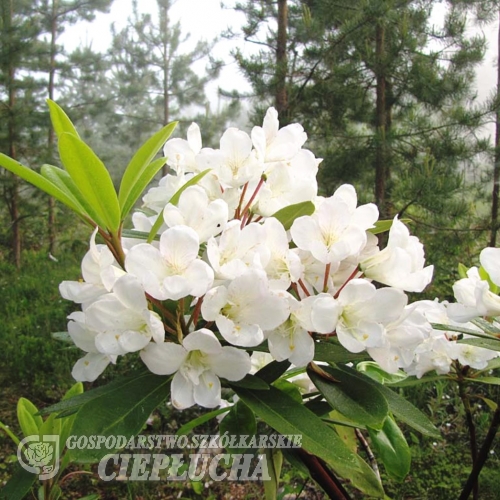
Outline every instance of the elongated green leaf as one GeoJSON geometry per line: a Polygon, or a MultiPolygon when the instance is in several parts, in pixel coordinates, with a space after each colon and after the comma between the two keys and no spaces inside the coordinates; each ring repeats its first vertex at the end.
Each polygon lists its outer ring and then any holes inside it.
{"type": "MultiPolygon", "coordinates": [[[[153,374],[147,374],[102,395],[84,404],[79,410],[73,423],[72,434],[78,437],[96,435],[102,436],[121,435],[130,437],[139,433],[153,410],[166,399],[169,393],[171,377],[158,376],[153,374]]],[[[105,455],[114,451],[101,446],[101,449],[82,449],[74,448],[69,452],[73,461],[82,462],[97,462],[105,455]]]]}
{"type": "Polygon", "coordinates": [[[357,377],[346,371],[326,366],[321,366],[321,370],[325,372],[330,376],[334,378],[337,382],[324,378],[312,369],[308,369],[308,373],[312,381],[323,395],[330,405],[355,423],[357,423],[379,429],[381,428],[389,410],[386,400],[382,394],[367,377],[357,377]]]}
{"type": "Polygon", "coordinates": [[[283,459],[283,455],[281,451],[276,449],[269,449],[268,447],[265,451],[270,479],[265,481],[264,484],[265,500],[277,500],[278,496],[278,491],[283,459]]]}
{"type": "MultiPolygon", "coordinates": [[[[68,437],[69,437],[76,415],[74,414],[61,419],[60,442],[61,448],[64,448],[68,437]]],[[[83,385],[80,381],[71,387],[64,395],[63,400],[67,400],[77,396],[84,392],[83,385]]]]}
{"type": "Polygon", "coordinates": [[[68,399],[64,399],[56,404],[41,409],[38,413],[40,415],[47,415],[53,413],[58,413],[60,416],[62,412],[76,411],[85,404],[95,399],[115,392],[131,383],[149,376],[150,372],[144,369],[142,369],[127,376],[116,379],[106,385],[98,387],[72,397],[68,399]]]}
{"type": "Polygon", "coordinates": [[[359,488],[366,494],[379,498],[383,498],[384,493],[379,481],[370,467],[346,447],[336,432],[313,413],[286,394],[273,387],[266,391],[256,391],[235,387],[235,391],[244,402],[263,420],[278,432],[285,435],[302,435],[302,447],[307,451],[323,459],[341,476],[350,480],[354,486],[359,488]]]}
{"type": "Polygon", "coordinates": [[[460,263],[458,265],[458,273],[460,278],[463,279],[467,278],[467,273],[468,269],[467,268],[464,264],[460,263]]]}
{"type": "Polygon", "coordinates": [[[403,434],[395,422],[391,417],[387,417],[381,430],[368,429],[372,444],[376,452],[376,457],[380,458],[389,476],[398,481],[403,481],[410,469],[411,461],[411,452],[403,434]]]}
{"type": "Polygon", "coordinates": [[[498,377],[480,377],[476,378],[466,378],[465,380],[472,382],[479,383],[481,383],[489,385],[500,385],[500,378],[498,377]]]}
{"type": "Polygon", "coordinates": [[[256,372],[255,376],[263,380],[269,384],[273,382],[286,372],[286,371],[292,364],[287,360],[279,362],[275,360],[260,369],[256,372]]]}
{"type": "Polygon", "coordinates": [[[230,411],[230,406],[225,408],[220,408],[204,414],[199,417],[194,419],[180,427],[176,433],[176,435],[183,435],[187,434],[197,427],[211,420],[219,415],[226,413],[230,411]]]}
{"type": "Polygon", "coordinates": [[[21,397],[18,401],[17,408],[17,415],[20,426],[24,436],[26,437],[32,435],[39,435],[43,424],[43,419],[38,414],[38,410],[35,405],[25,398],[21,397]]]}
{"type": "Polygon", "coordinates": [[[319,361],[335,363],[343,363],[359,361],[370,359],[366,352],[355,354],[348,351],[342,346],[339,344],[335,344],[331,342],[315,342],[315,351],[314,360],[319,361]]]}
{"type": "Polygon", "coordinates": [[[64,133],[70,133],[79,139],[79,135],[71,121],[63,109],[55,102],[47,98],[47,101],[49,108],[52,124],[57,135],[59,137],[64,133]]]}
{"type": "Polygon", "coordinates": [[[247,374],[244,378],[238,381],[233,381],[229,384],[232,386],[242,387],[244,388],[256,390],[269,390],[269,385],[265,381],[255,375],[247,374]]]}
{"type": "Polygon", "coordinates": [[[34,483],[38,478],[36,474],[33,474],[27,471],[19,465],[17,465],[12,476],[4,487],[0,491],[0,500],[23,500],[29,492],[34,483]]]}
{"type": "Polygon", "coordinates": [[[396,373],[388,373],[383,370],[378,363],[371,361],[367,361],[365,362],[361,362],[356,365],[356,369],[360,372],[365,374],[377,382],[381,384],[389,383],[396,383],[406,379],[408,375],[399,369],[396,373]]]}
{"type": "Polygon", "coordinates": [[[94,209],[97,214],[106,224],[106,228],[112,232],[116,232],[120,225],[120,209],[117,196],[110,175],[103,163],[95,154],[90,147],[74,135],[64,132],[59,139],[59,150],[62,163],[86,200],[94,209]]]}
{"type": "MultiPolygon", "coordinates": [[[[441,331],[448,331],[452,332],[463,333],[476,337],[481,338],[490,339],[494,340],[496,338],[491,335],[467,328],[450,325],[442,324],[431,323],[431,326],[435,329],[441,331]]],[[[500,339],[497,338],[497,340],[500,344],[500,339]]]]}
{"type": "Polygon", "coordinates": [[[128,214],[141,194],[159,171],[164,165],[166,161],[165,156],[152,162],[144,169],[140,178],[133,184],[127,197],[123,203],[121,203],[122,208],[121,209],[122,219],[124,219],[128,214]]]}
{"type": "MultiPolygon", "coordinates": [[[[230,436],[234,435],[238,436],[242,435],[251,436],[255,435],[257,428],[255,416],[252,410],[242,401],[239,401],[231,407],[230,411],[221,422],[219,426],[219,434],[221,435],[226,434],[230,436]]],[[[226,448],[229,453],[242,453],[245,451],[241,448],[226,448]]],[[[239,437],[237,441],[239,443],[239,437]]]]}
{"type": "MultiPolygon", "coordinates": [[[[175,206],[178,204],[181,194],[189,187],[197,184],[211,169],[206,169],[193,177],[188,181],[180,188],[176,192],[169,201],[169,203],[175,206]]],[[[161,212],[155,222],[149,234],[147,242],[151,243],[155,237],[163,223],[163,212],[161,212]]]]}
{"type": "Polygon", "coordinates": [[[7,156],[1,153],[0,154],[0,166],[1,166],[48,194],[67,206],[78,214],[82,216],[81,207],[74,202],[74,198],[67,195],[67,194],[52,183],[36,172],[7,156]]]}
{"type": "Polygon", "coordinates": [[[302,396],[298,387],[298,386],[284,379],[278,379],[272,385],[281,391],[287,394],[299,403],[302,403],[302,396]]]}
{"type": "Polygon", "coordinates": [[[51,165],[46,164],[41,167],[40,172],[42,176],[51,182],[73,199],[76,206],[80,208],[81,212],[87,215],[97,224],[103,227],[104,223],[94,209],[86,200],[71,178],[67,171],[51,165]]]}
{"type": "Polygon", "coordinates": [[[315,212],[315,207],[313,203],[308,201],[296,204],[290,205],[279,210],[271,216],[275,218],[283,225],[286,230],[289,230],[293,223],[298,217],[311,215],[315,212]]]}
{"type": "MultiPolygon", "coordinates": [[[[376,222],[375,223],[375,227],[368,229],[368,233],[369,232],[373,234],[377,234],[389,231],[392,226],[393,222],[392,218],[391,220],[380,220],[376,222]]],[[[406,224],[411,223],[411,219],[400,219],[400,221],[406,224]]]]}
{"type": "Polygon", "coordinates": [[[418,409],[406,399],[388,387],[382,386],[378,388],[384,396],[387,401],[389,408],[393,415],[406,424],[421,433],[430,437],[439,438],[441,437],[439,430],[435,427],[425,414],[418,409]]]}
{"type": "Polygon", "coordinates": [[[459,341],[460,344],[465,344],[496,351],[500,351],[500,343],[498,340],[479,338],[474,338],[472,339],[468,338],[459,341]]]}
{"type": "MultiPolygon", "coordinates": [[[[137,239],[143,240],[147,240],[149,236],[149,232],[138,231],[134,229],[123,229],[121,233],[123,237],[137,239]]],[[[153,239],[153,240],[158,241],[160,240],[160,235],[156,235],[153,239]]]]}
{"type": "MultiPolygon", "coordinates": [[[[159,150],[161,149],[177,125],[177,121],[167,125],[157,132],[144,143],[136,152],[126,168],[121,181],[119,192],[119,201],[123,209],[134,187],[141,179],[159,150]]],[[[134,200],[130,206],[134,204],[136,200],[134,200]]],[[[150,182],[148,181],[146,185],[150,182]]]]}
{"type": "MultiPolygon", "coordinates": [[[[388,404],[390,412],[400,420],[424,435],[436,438],[441,437],[439,431],[430,421],[427,416],[414,406],[408,400],[401,396],[391,389],[363,376],[355,370],[345,366],[342,366],[341,370],[349,372],[354,377],[361,377],[376,389],[381,392],[388,404]]],[[[414,385],[421,384],[423,380],[430,381],[441,380],[443,377],[438,377],[415,379],[414,385]]],[[[407,379],[394,385],[398,386],[407,384],[411,386],[411,382],[407,379]]]]}

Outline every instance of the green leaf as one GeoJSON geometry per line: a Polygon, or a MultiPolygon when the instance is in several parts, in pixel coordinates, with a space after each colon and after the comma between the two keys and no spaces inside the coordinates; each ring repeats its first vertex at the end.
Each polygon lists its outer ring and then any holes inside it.
{"type": "Polygon", "coordinates": [[[151,163],[158,152],[163,146],[177,125],[177,121],[167,125],[157,132],[144,143],[136,152],[126,168],[121,181],[119,192],[119,201],[122,208],[122,218],[126,215],[135,202],[142,191],[142,189],[137,193],[135,186],[139,183],[146,187],[157,172],[166,163],[166,158],[163,158],[163,164],[156,160],[156,164],[154,168],[159,165],[158,169],[149,179],[144,185],[143,176],[149,177],[151,173],[151,163]],[[125,209],[128,205],[128,210],[125,209]]]}
{"type": "Polygon", "coordinates": [[[0,500],[23,500],[28,494],[38,477],[38,476],[27,471],[19,465],[17,465],[13,474],[5,486],[0,491],[0,500]]]}
{"type": "Polygon", "coordinates": [[[85,214],[97,224],[103,226],[105,225],[94,209],[86,200],[71,178],[68,172],[53,165],[43,164],[40,171],[41,175],[58,187],[69,196],[73,198],[75,205],[79,207],[82,213],[85,214]]]}
{"type": "Polygon", "coordinates": [[[53,100],[47,99],[47,103],[49,107],[50,115],[52,124],[55,131],[59,138],[63,133],[70,133],[79,139],[79,134],[71,121],[63,109],[55,102],[53,100]]]}
{"type": "MultiPolygon", "coordinates": [[[[122,233],[122,237],[137,239],[143,240],[147,240],[149,236],[148,232],[139,231],[134,229],[123,229],[121,235],[122,233]]],[[[153,240],[158,241],[160,240],[160,236],[156,235],[153,239],[153,240]]]]}
{"type": "Polygon", "coordinates": [[[141,176],[132,187],[128,196],[125,201],[121,205],[121,216],[123,220],[128,214],[141,194],[153,179],[158,172],[164,165],[167,159],[163,157],[150,163],[143,172],[141,176]]]}
{"type": "Polygon", "coordinates": [[[35,405],[25,398],[21,397],[18,401],[17,408],[17,417],[24,436],[39,435],[43,424],[43,419],[38,414],[38,410],[35,405]]]}
{"type": "MultiPolygon", "coordinates": [[[[65,448],[64,447],[69,436],[76,416],[76,413],[66,417],[61,420],[60,442],[61,448],[65,448]]],[[[71,387],[64,395],[63,400],[67,400],[77,396],[83,394],[84,390],[83,385],[80,381],[71,387]]]]}
{"type": "Polygon", "coordinates": [[[116,379],[106,385],[95,388],[78,395],[76,395],[69,399],[65,399],[53,405],[41,409],[38,413],[40,415],[47,415],[53,413],[59,413],[59,417],[62,412],[75,412],[85,404],[95,399],[105,395],[110,394],[120,389],[137,380],[141,380],[149,376],[150,372],[143,368],[127,376],[116,379]]]}
{"type": "Polygon", "coordinates": [[[77,214],[82,215],[81,206],[75,203],[74,197],[68,195],[58,187],[48,180],[36,172],[7,156],[1,153],[0,154],[0,166],[1,166],[48,194],[67,206],[77,214]]]}
{"type": "Polygon", "coordinates": [[[287,370],[292,364],[287,360],[279,362],[275,360],[264,366],[256,372],[255,376],[261,379],[270,384],[276,380],[287,371],[287,370]]]}
{"type": "Polygon", "coordinates": [[[307,451],[323,459],[341,476],[350,480],[354,486],[359,488],[366,494],[379,498],[383,498],[383,489],[372,469],[356,455],[347,448],[334,430],[326,424],[313,413],[286,394],[271,386],[268,391],[254,391],[236,387],[235,391],[253,412],[278,432],[284,435],[302,435],[302,447],[307,451]]]}
{"type": "Polygon", "coordinates": [[[481,266],[480,265],[479,271],[479,275],[481,279],[488,282],[489,288],[492,293],[497,294],[498,294],[499,290],[499,287],[494,283],[492,281],[487,271],[481,266]]]}
{"type": "Polygon", "coordinates": [[[294,384],[284,379],[281,379],[274,382],[272,385],[281,391],[287,394],[299,403],[302,403],[302,396],[298,387],[294,384]]]}
{"type": "Polygon", "coordinates": [[[403,434],[393,419],[389,416],[385,421],[382,430],[368,429],[372,444],[376,452],[377,456],[382,462],[389,476],[397,481],[403,481],[409,472],[411,463],[411,452],[403,434]]]}
{"type": "Polygon", "coordinates": [[[271,216],[275,218],[284,226],[285,230],[289,230],[295,220],[299,217],[312,215],[315,211],[315,207],[313,203],[308,201],[296,204],[290,205],[279,210],[271,216]]]}
{"type": "MultiPolygon", "coordinates": [[[[140,432],[153,410],[166,399],[169,393],[171,377],[159,376],[152,374],[146,374],[101,395],[85,403],[79,410],[73,423],[72,434],[78,437],[95,435],[104,436],[116,435],[133,436],[140,432]]],[[[70,449],[70,454],[73,461],[88,463],[98,461],[105,455],[114,451],[101,446],[101,449],[70,449]]]]}
{"type": "Polygon", "coordinates": [[[111,232],[117,232],[120,226],[120,209],[117,196],[110,175],[103,163],[95,154],[90,147],[74,135],[64,132],[59,139],[59,150],[62,163],[87,202],[91,205],[100,219],[104,221],[106,228],[111,232]]]}
{"type": "Polygon", "coordinates": [[[463,279],[467,278],[467,273],[468,269],[467,268],[464,264],[460,263],[458,265],[458,273],[460,278],[463,279]]]}
{"type": "Polygon", "coordinates": [[[267,448],[265,451],[270,479],[262,482],[264,483],[265,500],[277,500],[278,496],[279,481],[281,473],[283,459],[283,455],[280,450],[267,448]]]}
{"type": "MultiPolygon", "coordinates": [[[[443,324],[431,323],[432,328],[436,330],[443,331],[447,331],[451,332],[462,333],[476,337],[490,339],[495,339],[492,336],[485,333],[478,332],[477,330],[473,330],[468,328],[449,325],[443,324]]],[[[497,340],[500,342],[500,339],[497,340]]]]}
{"type": "Polygon", "coordinates": [[[373,381],[363,376],[358,377],[346,371],[340,369],[327,366],[320,366],[321,370],[339,382],[334,382],[320,375],[312,369],[308,369],[308,373],[311,380],[322,394],[330,405],[355,423],[380,429],[389,411],[387,403],[383,395],[374,384],[373,381]]]}
{"type": "Polygon", "coordinates": [[[391,389],[382,385],[381,387],[378,387],[388,403],[389,409],[393,415],[406,424],[421,433],[430,437],[439,438],[441,437],[439,430],[435,427],[425,414],[418,409],[405,398],[401,396],[391,389]]]}
{"type": "MultiPolygon", "coordinates": [[[[219,428],[219,433],[221,436],[226,433],[230,436],[238,436],[243,435],[252,436],[256,434],[257,426],[255,416],[252,410],[242,401],[239,401],[232,406],[229,412],[220,423],[219,428]]],[[[227,448],[227,452],[234,454],[243,452],[243,448],[227,448]]],[[[239,443],[239,437],[237,441],[239,443]]]]}
{"type": "MultiPolygon", "coordinates": [[[[378,234],[380,233],[389,231],[392,226],[393,222],[392,218],[391,220],[380,220],[376,222],[375,223],[375,227],[368,229],[367,231],[373,234],[378,234]]],[[[406,224],[411,223],[411,219],[400,219],[400,221],[406,224]]]]}
{"type": "Polygon", "coordinates": [[[467,338],[468,339],[463,339],[458,342],[461,344],[465,344],[496,351],[500,351],[500,341],[492,339],[476,338],[471,339],[467,338]]]}
{"type": "MultiPolygon", "coordinates": [[[[177,191],[168,202],[169,203],[175,206],[178,204],[181,194],[189,187],[197,184],[211,169],[206,169],[196,175],[188,181],[182,186],[177,191]]],[[[163,223],[163,212],[160,212],[149,234],[147,242],[151,243],[155,237],[163,223]]]]}
{"type": "Polygon", "coordinates": [[[176,433],[178,436],[187,434],[192,431],[196,427],[205,423],[211,420],[219,415],[229,412],[230,408],[226,407],[227,408],[220,408],[204,414],[199,417],[194,419],[180,427],[176,433]]]}
{"type": "Polygon", "coordinates": [[[244,378],[238,381],[231,381],[230,384],[231,388],[233,386],[239,387],[256,390],[269,390],[269,385],[265,381],[255,375],[247,374],[244,378]]]}
{"type": "Polygon", "coordinates": [[[399,370],[395,373],[388,373],[383,370],[378,363],[371,361],[364,362],[359,362],[356,366],[357,371],[366,375],[381,384],[389,383],[387,384],[396,383],[404,380],[409,377],[404,371],[399,370]]]}
{"type": "Polygon", "coordinates": [[[51,414],[43,423],[40,430],[40,434],[44,436],[49,435],[56,435],[60,436],[61,430],[61,419],[56,418],[56,414],[51,414]]]}
{"type": "Polygon", "coordinates": [[[315,342],[315,351],[314,360],[318,361],[334,363],[343,363],[361,361],[369,359],[369,357],[366,352],[355,354],[347,351],[342,345],[331,342],[320,342],[315,342]]]}
{"type": "Polygon", "coordinates": [[[471,382],[480,383],[481,383],[489,385],[500,385],[500,378],[496,377],[480,377],[476,378],[466,378],[464,379],[471,382]]]}

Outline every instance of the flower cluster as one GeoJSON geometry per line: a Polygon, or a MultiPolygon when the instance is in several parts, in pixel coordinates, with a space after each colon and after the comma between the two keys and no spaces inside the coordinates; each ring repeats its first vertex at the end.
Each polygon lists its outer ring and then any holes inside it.
{"type": "MultiPolygon", "coordinates": [[[[172,375],[172,404],[181,409],[197,404],[211,408],[221,403],[221,378],[233,381],[241,380],[251,369],[250,351],[266,347],[274,360],[288,360],[296,366],[305,366],[314,359],[316,342],[336,342],[352,353],[365,351],[389,373],[401,368],[419,377],[428,370],[447,371],[452,359],[488,359],[470,345],[461,349],[446,332],[434,330],[430,324],[447,313],[444,304],[423,301],[409,305],[406,292],[420,292],[431,282],[433,266],[425,267],[423,246],[396,216],[391,224],[386,247],[380,250],[375,232],[379,232],[377,207],[373,204],[358,205],[355,189],[350,185],[342,185],[329,197],[318,196],[316,177],[320,160],[303,147],[307,137],[299,123],[280,128],[276,109],[268,109],[262,127],[254,127],[250,135],[232,127],[221,136],[219,149],[202,148],[201,133],[196,123],[189,127],[186,139],[168,140],[164,150],[171,172],[145,194],[143,207],[133,215],[134,230],[121,240],[125,257],[121,266],[107,246],[96,244],[94,232],[89,250],[82,263],[83,282],[63,282],[59,288],[63,297],[80,304],[82,310],[69,315],[69,333],[75,344],[87,354],[76,363],[72,373],[77,380],[94,381],[119,356],[136,351],[151,372],[162,375],[172,375]]],[[[470,284],[459,285],[465,307],[486,315],[500,306],[497,299],[490,298],[471,272],[470,284]]]]}

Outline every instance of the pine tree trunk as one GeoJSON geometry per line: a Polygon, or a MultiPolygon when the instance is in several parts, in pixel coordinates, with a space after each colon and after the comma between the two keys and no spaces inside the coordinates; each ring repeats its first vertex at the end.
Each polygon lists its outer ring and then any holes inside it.
{"type": "MultiPolygon", "coordinates": [[[[48,94],[49,99],[54,100],[55,72],[56,39],[57,35],[57,0],[52,0],[51,34],[50,51],[50,66],[49,71],[48,94]]],[[[48,204],[48,237],[49,241],[48,250],[50,254],[55,254],[56,238],[56,217],[55,210],[56,210],[54,198],[49,197],[48,204]]],[[[53,156],[55,137],[54,130],[51,124],[49,124],[48,139],[47,143],[48,147],[48,151],[49,163],[53,164],[53,156]]]]}
{"type": "MultiPolygon", "coordinates": [[[[169,35],[169,17],[170,1],[166,0],[163,5],[158,4],[160,10],[164,33],[163,38],[163,54],[164,58],[163,75],[163,124],[164,126],[168,124],[170,119],[169,98],[169,76],[170,72],[169,35]]],[[[166,163],[162,168],[162,175],[166,176],[168,172],[168,166],[166,163]]]]}
{"type": "MultiPolygon", "coordinates": [[[[21,238],[19,210],[19,180],[17,176],[12,176],[12,183],[10,189],[10,203],[9,210],[11,219],[12,235],[12,253],[14,262],[17,269],[21,268],[21,238]]],[[[15,112],[16,97],[15,84],[15,68],[11,59],[8,64],[7,72],[8,110],[8,153],[11,158],[16,159],[17,155],[16,147],[15,112]]],[[[13,0],[10,0],[7,6],[8,8],[5,14],[6,18],[4,20],[9,39],[7,41],[9,44],[11,35],[13,12],[13,0]]]]}
{"type": "Polygon", "coordinates": [[[385,44],[385,28],[379,24],[376,25],[376,51],[375,55],[376,87],[376,112],[375,121],[376,131],[375,160],[374,164],[375,170],[375,200],[379,210],[381,218],[384,218],[386,214],[386,187],[387,175],[386,166],[387,158],[386,143],[387,121],[386,90],[386,81],[384,64],[385,44]]]}
{"type": "Polygon", "coordinates": [[[499,189],[500,179],[500,9],[499,11],[498,43],[497,60],[497,91],[496,114],[495,148],[494,161],[493,184],[492,198],[491,215],[491,225],[490,246],[495,247],[498,228],[499,189]]]}
{"type": "Polygon", "coordinates": [[[287,112],[288,110],[288,100],[286,84],[287,70],[287,36],[288,14],[288,9],[287,0],[278,0],[278,26],[277,37],[276,60],[276,108],[279,114],[282,118],[281,122],[288,122],[287,112]]]}

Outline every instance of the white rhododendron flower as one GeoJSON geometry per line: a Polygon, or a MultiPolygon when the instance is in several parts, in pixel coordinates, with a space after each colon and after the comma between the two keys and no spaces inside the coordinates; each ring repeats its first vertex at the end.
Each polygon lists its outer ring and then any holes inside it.
{"type": "Polygon", "coordinates": [[[199,246],[199,236],[192,228],[185,226],[176,226],[168,229],[160,237],[159,250],[148,244],[141,244],[133,247],[126,256],[126,267],[127,271],[138,278],[141,282],[146,292],[156,299],[163,300],[169,299],[176,300],[191,295],[199,298],[209,289],[213,282],[213,270],[204,262],[198,258],[199,246]]]}
{"type": "Polygon", "coordinates": [[[354,188],[349,185],[344,185],[336,191],[332,197],[322,200],[313,215],[300,217],[295,220],[291,228],[292,239],[299,249],[309,251],[319,261],[325,264],[337,263],[362,251],[367,242],[366,230],[372,228],[378,217],[378,211],[375,205],[371,204],[361,206],[356,208],[357,198],[354,188]]]}
{"type": "MultiPolygon", "coordinates": [[[[280,128],[276,109],[268,108],[262,126],[253,127],[251,134],[231,127],[221,136],[219,149],[202,148],[201,131],[195,123],[188,128],[187,139],[171,139],[163,146],[170,172],[144,194],[142,208],[131,215],[133,229],[121,228],[113,233],[107,227],[94,231],[81,268],[83,280],[60,283],[61,296],[80,305],[82,310],[69,315],[68,331],[72,341],[84,354],[73,367],[74,379],[93,382],[110,363],[129,353],[138,352],[149,371],[162,376],[173,375],[171,389],[173,406],[182,410],[196,404],[210,409],[221,405],[221,379],[237,381],[274,360],[304,367],[314,360],[318,343],[330,342],[347,354],[365,351],[386,373],[402,371],[420,378],[431,370],[443,375],[467,367],[483,371],[499,352],[468,344],[471,334],[489,335],[474,318],[486,317],[489,325],[498,326],[495,317],[500,316],[500,249],[486,247],[480,254],[481,269],[474,267],[453,286],[456,304],[425,300],[409,304],[405,292],[420,292],[432,281],[433,265],[426,266],[423,245],[396,216],[393,220],[385,248],[379,248],[379,238],[370,231],[378,221],[379,211],[373,203],[360,205],[353,185],[340,185],[330,197],[318,196],[317,173],[321,160],[303,146],[308,136],[297,122],[280,128]],[[96,244],[97,232],[106,244],[96,244]]],[[[307,392],[316,391],[306,378],[307,392]]]]}
{"type": "Polygon", "coordinates": [[[98,351],[105,354],[119,355],[140,350],[152,340],[156,342],[163,342],[165,333],[162,322],[157,313],[149,310],[144,291],[137,279],[130,275],[125,275],[116,282],[112,293],[102,296],[88,307],[85,311],[85,321],[88,326],[98,332],[95,338],[95,344],[98,351]]]}
{"type": "Polygon", "coordinates": [[[341,309],[336,329],[339,341],[350,352],[358,353],[368,348],[380,347],[384,346],[385,325],[392,323],[400,317],[407,302],[407,295],[396,289],[388,288],[376,289],[374,285],[362,279],[352,279],[340,293],[338,299],[341,309]]]}
{"type": "Polygon", "coordinates": [[[184,338],[182,345],[170,343],[151,343],[141,351],[141,358],[151,372],[160,375],[168,375],[175,372],[171,388],[171,397],[173,406],[179,409],[184,409],[197,404],[204,407],[213,408],[221,404],[221,387],[219,377],[232,381],[241,380],[251,369],[250,356],[245,352],[233,347],[223,347],[212,332],[206,328],[191,333],[184,338]]]}
{"type": "Polygon", "coordinates": [[[201,133],[199,127],[196,123],[192,123],[187,131],[187,140],[176,138],[170,140],[165,144],[164,151],[164,155],[167,159],[167,163],[179,176],[186,172],[197,172],[196,155],[201,151],[202,143],[201,133]]]}
{"type": "Polygon", "coordinates": [[[62,297],[73,302],[81,304],[84,308],[95,300],[100,296],[111,291],[114,284],[119,277],[125,274],[123,270],[119,268],[116,260],[107,246],[101,244],[97,245],[95,240],[97,228],[92,234],[90,242],[90,249],[83,258],[81,268],[84,281],[80,282],[72,281],[64,281],[60,283],[59,288],[62,297]]]}
{"type": "Polygon", "coordinates": [[[167,204],[163,212],[163,217],[165,222],[168,227],[173,227],[181,225],[193,228],[198,234],[200,243],[206,242],[209,238],[217,235],[222,232],[228,219],[228,215],[229,211],[227,203],[221,199],[210,201],[206,192],[200,186],[189,186],[181,195],[177,206],[171,204],[167,204]]]}
{"type": "Polygon", "coordinates": [[[68,318],[70,320],[68,324],[68,333],[76,346],[87,353],[84,357],[79,359],[75,364],[72,370],[72,375],[75,380],[85,382],[94,382],[110,363],[116,363],[117,355],[101,353],[98,350],[95,343],[95,339],[99,332],[88,327],[85,322],[85,313],[77,311],[72,313],[68,318]]]}
{"type": "Polygon", "coordinates": [[[424,268],[425,259],[423,246],[415,236],[411,236],[406,226],[395,216],[389,234],[389,238],[386,248],[362,261],[360,267],[366,277],[373,279],[381,283],[410,292],[421,292],[431,282],[433,271],[433,265],[424,268]]]}
{"type": "Polygon", "coordinates": [[[289,308],[286,298],[273,293],[269,287],[267,276],[261,271],[251,270],[231,281],[228,286],[219,286],[210,290],[205,296],[201,309],[204,320],[215,321],[219,331],[226,340],[233,345],[249,347],[259,345],[264,339],[264,331],[274,329],[284,322],[289,314],[289,308]]]}

